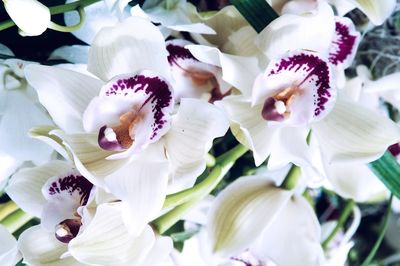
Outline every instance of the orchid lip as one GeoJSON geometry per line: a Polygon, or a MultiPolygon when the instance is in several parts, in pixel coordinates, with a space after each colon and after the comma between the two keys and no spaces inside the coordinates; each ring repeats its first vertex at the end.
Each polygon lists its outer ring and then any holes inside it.
{"type": "Polygon", "coordinates": [[[55,233],[55,237],[61,242],[67,244],[68,243],[74,238],[78,235],[81,224],[81,220],[82,219],[79,218],[75,219],[67,219],[59,223],[56,227],[55,233]]]}

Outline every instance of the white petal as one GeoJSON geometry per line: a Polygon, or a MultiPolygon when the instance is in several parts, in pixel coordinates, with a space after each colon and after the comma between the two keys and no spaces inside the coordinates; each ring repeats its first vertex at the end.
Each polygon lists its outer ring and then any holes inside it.
{"type": "Polygon", "coordinates": [[[202,34],[214,34],[216,33],[213,29],[202,23],[192,23],[192,24],[172,25],[166,27],[168,28],[176,31],[185,32],[195,33],[202,34]]]}
{"type": "Polygon", "coordinates": [[[113,174],[105,178],[106,186],[114,196],[123,201],[123,212],[122,216],[130,234],[136,236],[140,234],[147,224],[158,216],[162,208],[165,199],[168,181],[169,167],[168,161],[152,161],[153,158],[148,158],[145,160],[136,160],[117,171],[113,174]]]}
{"type": "Polygon", "coordinates": [[[169,237],[165,237],[159,236],[160,237],[156,237],[156,240],[152,248],[147,255],[146,259],[142,262],[142,265],[151,266],[165,265],[163,263],[165,262],[173,249],[173,245],[172,241],[169,237]]]}
{"type": "Polygon", "coordinates": [[[18,259],[18,255],[17,242],[10,232],[8,232],[6,228],[1,225],[0,226],[0,238],[2,242],[1,246],[0,247],[0,265],[5,266],[13,266],[17,263],[18,259]]]}
{"type": "Polygon", "coordinates": [[[368,167],[366,164],[354,163],[352,162],[348,163],[334,163],[326,165],[326,173],[330,183],[331,183],[334,191],[342,197],[352,199],[358,202],[363,202],[372,201],[381,197],[387,194],[387,189],[368,167]]]}
{"type": "Polygon", "coordinates": [[[208,151],[211,148],[212,142],[215,138],[224,136],[229,126],[228,119],[222,111],[213,105],[200,100],[190,99],[182,99],[178,112],[174,117],[170,130],[165,137],[167,155],[172,165],[174,171],[172,185],[174,190],[181,190],[192,186],[197,178],[204,170],[206,166],[205,158],[208,151]]]}
{"type": "Polygon", "coordinates": [[[365,85],[363,89],[363,92],[368,95],[375,96],[377,99],[379,95],[386,101],[390,103],[396,107],[396,108],[400,108],[400,94],[398,89],[398,85],[400,81],[400,73],[397,72],[392,74],[387,75],[375,81],[365,82],[365,85]]]}
{"type": "Polygon", "coordinates": [[[227,42],[223,44],[221,50],[229,54],[244,56],[254,56],[261,57],[261,52],[255,44],[255,41],[257,37],[257,32],[250,26],[244,26],[231,34],[228,38],[227,42]]]}
{"type": "Polygon", "coordinates": [[[72,165],[63,161],[52,161],[44,165],[32,168],[24,168],[17,172],[11,179],[6,191],[12,200],[17,203],[20,208],[30,214],[37,217],[41,217],[44,206],[47,202],[41,191],[43,186],[50,177],[56,176],[71,171],[72,165]]]}
{"type": "Polygon", "coordinates": [[[0,153],[0,161],[2,162],[0,165],[0,191],[4,189],[7,184],[9,178],[18,168],[23,162],[22,162],[11,156],[5,153],[1,152],[0,153]]]}
{"type": "Polygon", "coordinates": [[[239,142],[253,151],[254,160],[257,166],[264,162],[265,160],[271,152],[272,147],[279,128],[275,127],[269,127],[267,122],[261,117],[262,105],[251,107],[251,101],[239,96],[227,96],[222,101],[215,103],[224,109],[228,116],[231,122],[231,130],[239,142]]]}
{"type": "Polygon", "coordinates": [[[185,47],[200,61],[210,64],[218,66],[222,68],[222,76],[223,80],[240,90],[243,94],[247,95],[251,95],[251,89],[256,77],[260,72],[258,65],[257,59],[253,57],[247,57],[237,56],[221,53],[217,48],[205,46],[197,45],[189,45],[185,47]]]}
{"type": "Polygon", "coordinates": [[[333,5],[336,9],[339,16],[343,16],[352,10],[356,8],[355,4],[352,2],[348,0],[328,0],[329,3],[333,5]]]}
{"type": "Polygon", "coordinates": [[[122,220],[122,209],[120,204],[116,203],[112,204],[103,204],[98,206],[97,211],[93,219],[83,233],[74,238],[69,244],[69,250],[70,254],[84,264],[109,266],[113,265],[124,266],[139,266],[153,246],[155,241],[154,233],[149,225],[146,227],[139,236],[135,237],[131,235],[122,220]]]}
{"type": "Polygon", "coordinates": [[[59,127],[67,132],[82,132],[82,114],[92,98],[98,94],[102,85],[101,81],[77,72],[67,70],[55,67],[35,65],[30,65],[25,68],[26,77],[28,81],[38,92],[40,102],[44,105],[52,117],[54,121],[59,127]]]}
{"type": "Polygon", "coordinates": [[[77,64],[86,64],[88,61],[89,46],[83,45],[72,45],[70,46],[63,46],[59,48],[58,48],[51,53],[48,60],[65,60],[72,63],[77,64]]]}
{"type": "Polygon", "coordinates": [[[326,56],[332,40],[335,29],[334,15],[330,6],[324,2],[320,2],[318,10],[311,14],[297,15],[285,14],[276,19],[271,23],[259,34],[257,42],[258,47],[271,59],[281,55],[291,50],[304,49],[315,51],[326,56]]]}
{"type": "Polygon", "coordinates": [[[105,81],[109,80],[118,74],[135,73],[140,70],[148,69],[153,71],[160,75],[167,80],[170,78],[169,67],[167,60],[167,53],[163,36],[156,27],[148,21],[144,19],[136,17],[132,17],[114,27],[105,27],[97,34],[89,52],[88,70],[105,81]]]}
{"type": "Polygon", "coordinates": [[[383,1],[379,0],[351,0],[348,2],[352,2],[358,8],[366,14],[373,24],[377,25],[381,25],[393,12],[395,8],[396,4],[396,0],[387,0],[383,1]]]}
{"type": "Polygon", "coordinates": [[[93,184],[97,186],[104,187],[104,178],[124,166],[128,161],[127,159],[113,160],[107,160],[107,157],[114,153],[101,149],[98,145],[98,139],[97,134],[67,134],[59,130],[55,130],[49,133],[53,134],[63,140],[63,143],[67,148],[73,157],[74,163],[78,171],[84,176],[93,184]]]}
{"type": "Polygon", "coordinates": [[[58,129],[54,126],[41,126],[37,127],[34,127],[29,130],[28,135],[33,138],[37,139],[45,143],[51,147],[56,151],[64,158],[67,160],[72,160],[72,155],[69,154],[69,152],[63,144],[61,139],[58,137],[50,133],[53,130],[58,129]]]}
{"type": "Polygon", "coordinates": [[[40,35],[46,30],[50,22],[50,12],[48,7],[35,0],[4,0],[4,6],[7,12],[12,19],[19,28],[26,34],[30,36],[40,35]]]}
{"type": "Polygon", "coordinates": [[[78,262],[72,257],[66,257],[62,259],[60,258],[67,250],[67,246],[59,241],[55,238],[54,233],[43,230],[39,224],[30,228],[24,231],[19,238],[18,243],[18,247],[23,256],[24,260],[28,265],[41,266],[81,266],[82,264],[78,262]]]}
{"type": "MultiPolygon", "coordinates": [[[[83,23],[82,27],[77,30],[72,32],[77,38],[89,44],[93,42],[95,36],[100,29],[107,26],[113,26],[118,22],[118,18],[112,14],[106,5],[102,0],[101,2],[95,3],[89,6],[85,7],[86,16],[85,23],[83,23]]],[[[64,18],[66,25],[76,25],[79,21],[79,14],[76,12],[64,12],[64,18]]],[[[69,0],[65,2],[68,3],[74,2],[73,0],[69,0]]]]}
{"type": "Polygon", "coordinates": [[[320,244],[321,238],[321,229],[314,211],[306,200],[302,197],[297,195],[288,201],[285,207],[281,209],[275,220],[272,223],[263,233],[259,243],[255,248],[256,254],[260,257],[265,259],[269,258],[279,265],[291,266],[306,265],[320,266],[325,265],[324,253],[320,244]]]}
{"type": "Polygon", "coordinates": [[[380,114],[359,105],[357,103],[351,102],[339,96],[336,105],[330,114],[321,121],[316,123],[312,128],[316,135],[320,144],[322,150],[322,154],[327,157],[327,162],[353,160],[368,162],[375,160],[380,157],[389,146],[400,141],[400,128],[392,121],[380,114]]]}
{"type": "Polygon", "coordinates": [[[241,178],[234,182],[217,196],[214,206],[210,210],[208,226],[208,231],[214,252],[223,256],[228,256],[238,254],[248,248],[275,219],[290,198],[292,192],[283,190],[272,185],[263,177],[252,176],[241,178]]]}
{"type": "Polygon", "coordinates": [[[14,56],[14,54],[8,47],[3,44],[0,43],[0,53],[4,55],[13,56],[14,56]]]}

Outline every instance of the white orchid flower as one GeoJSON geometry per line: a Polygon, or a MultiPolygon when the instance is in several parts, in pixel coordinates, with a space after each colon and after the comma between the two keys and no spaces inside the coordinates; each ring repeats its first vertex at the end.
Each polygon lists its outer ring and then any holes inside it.
{"type": "Polygon", "coordinates": [[[31,138],[27,135],[30,128],[37,125],[51,125],[52,121],[44,109],[38,101],[36,92],[28,85],[23,72],[26,65],[31,63],[17,59],[0,60],[0,156],[1,160],[0,171],[0,189],[3,189],[10,175],[20,166],[25,162],[37,164],[43,163],[49,160],[52,154],[53,150],[39,141],[31,138]]]}
{"type": "Polygon", "coordinates": [[[324,257],[320,241],[321,235],[319,223],[312,209],[307,201],[300,196],[294,195],[292,191],[288,191],[274,186],[265,176],[252,176],[239,178],[218,195],[215,202],[210,211],[207,228],[212,250],[215,254],[227,258],[239,258],[247,249],[253,257],[265,262],[270,260],[279,265],[324,265],[324,257]]]}
{"type": "Polygon", "coordinates": [[[50,13],[49,8],[38,1],[34,0],[3,0],[4,6],[8,14],[22,32],[27,35],[32,36],[40,35],[46,30],[50,23],[50,13]]]}
{"type": "Polygon", "coordinates": [[[17,241],[14,237],[5,227],[0,224],[0,238],[2,241],[2,243],[0,247],[0,264],[6,266],[15,266],[20,259],[20,256],[18,252],[17,241]]]}
{"type": "Polygon", "coordinates": [[[239,141],[253,151],[256,165],[260,165],[269,155],[275,162],[280,161],[281,166],[291,161],[299,165],[306,163],[310,156],[305,138],[309,129],[318,140],[328,163],[335,161],[360,160],[366,162],[379,158],[388,147],[399,140],[399,127],[386,118],[352,102],[337,91],[332,68],[337,64],[348,64],[347,59],[352,57],[355,50],[352,45],[356,44],[356,36],[351,35],[352,30],[347,27],[347,21],[336,20],[330,7],[322,1],[313,13],[304,15],[285,14],[272,22],[258,37],[257,44],[269,59],[268,65],[262,67],[262,59],[234,56],[221,53],[215,48],[200,46],[186,46],[201,61],[222,66],[223,78],[242,92],[242,95],[225,97],[220,103],[231,119],[231,129],[239,141]]]}
{"type": "Polygon", "coordinates": [[[39,98],[61,130],[57,130],[50,133],[61,139],[73,159],[78,170],[94,184],[105,189],[123,202],[125,207],[124,218],[132,231],[140,232],[148,222],[159,215],[167,190],[176,191],[192,186],[205,168],[205,157],[213,139],[224,135],[228,128],[228,122],[223,112],[216,107],[201,100],[189,99],[182,99],[177,112],[173,114],[174,101],[170,67],[168,60],[168,54],[163,37],[157,28],[148,21],[140,18],[130,18],[115,27],[104,28],[96,37],[90,51],[88,70],[98,77],[98,79],[75,72],[54,67],[36,66],[29,67],[26,72],[29,82],[38,90],[39,98]]]}

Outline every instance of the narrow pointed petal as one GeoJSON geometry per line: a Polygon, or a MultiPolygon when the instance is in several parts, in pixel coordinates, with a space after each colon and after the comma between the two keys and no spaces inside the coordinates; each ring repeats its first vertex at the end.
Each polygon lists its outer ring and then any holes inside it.
{"type": "Polygon", "coordinates": [[[289,200],[292,193],[276,187],[270,183],[263,177],[251,176],[253,177],[243,177],[234,182],[217,196],[216,200],[210,211],[208,225],[208,232],[214,252],[223,256],[231,256],[240,253],[250,246],[260,235],[267,228],[271,225],[289,200]]]}
{"type": "Polygon", "coordinates": [[[73,257],[69,256],[61,259],[61,257],[64,253],[68,251],[67,245],[64,244],[57,240],[54,235],[54,232],[48,232],[43,229],[38,225],[30,228],[24,231],[21,235],[18,241],[18,247],[23,256],[24,260],[28,265],[43,266],[82,266],[82,264],[76,261],[73,257]]]}
{"type": "Polygon", "coordinates": [[[35,127],[31,128],[28,132],[28,135],[33,138],[37,139],[43,142],[54,149],[55,151],[61,155],[64,159],[69,160],[73,158],[69,151],[63,143],[61,139],[50,132],[59,128],[52,126],[37,126],[39,127],[35,127]]]}
{"type": "Polygon", "coordinates": [[[168,161],[150,161],[154,158],[148,158],[148,160],[136,160],[127,165],[105,179],[107,187],[113,195],[122,201],[123,205],[123,212],[122,216],[130,234],[135,236],[139,235],[148,223],[159,215],[163,205],[167,191],[169,169],[169,165],[168,161]]]}
{"type": "Polygon", "coordinates": [[[256,254],[261,258],[270,259],[279,265],[291,266],[304,265],[310,265],[321,266],[325,265],[325,260],[323,251],[320,243],[321,239],[321,229],[317,218],[313,210],[306,199],[301,196],[296,195],[288,201],[286,205],[280,212],[272,223],[263,233],[259,243],[255,248],[256,254]]]}
{"type": "Polygon", "coordinates": [[[53,124],[49,116],[45,112],[45,110],[41,109],[34,103],[32,99],[28,98],[26,94],[22,93],[19,89],[15,91],[10,91],[4,95],[6,101],[5,108],[5,114],[1,117],[0,124],[0,146],[2,151],[21,161],[34,161],[40,163],[48,161],[53,151],[51,148],[35,139],[30,138],[26,134],[32,126],[44,124],[51,125],[53,124]]]}
{"type": "Polygon", "coordinates": [[[6,190],[7,193],[14,202],[16,202],[21,209],[30,214],[37,217],[41,217],[44,206],[47,202],[42,193],[42,188],[50,177],[57,176],[71,170],[72,166],[71,164],[63,161],[53,161],[41,166],[22,169],[13,175],[6,190]]]}
{"type": "Polygon", "coordinates": [[[101,81],[91,77],[72,71],[55,67],[36,65],[30,65],[25,68],[26,79],[35,88],[38,93],[40,102],[48,111],[56,124],[62,129],[67,132],[83,132],[82,119],[82,115],[90,101],[93,98],[98,94],[102,85],[101,81]]]}
{"type": "Polygon", "coordinates": [[[192,186],[197,178],[204,170],[206,166],[205,158],[208,151],[211,148],[212,142],[215,138],[224,136],[227,131],[229,126],[229,122],[225,114],[218,108],[213,105],[200,100],[186,98],[182,100],[177,114],[174,116],[170,131],[165,135],[166,151],[167,155],[173,167],[173,177],[172,186],[178,191],[192,186]]]}
{"type": "Polygon", "coordinates": [[[186,48],[192,53],[194,57],[201,61],[209,64],[218,66],[222,68],[222,79],[228,83],[235,87],[239,90],[245,95],[250,95],[253,84],[256,77],[260,72],[259,66],[256,58],[252,57],[245,57],[226,54],[220,52],[217,48],[199,45],[187,45],[186,48]]]}
{"type": "Polygon", "coordinates": [[[103,80],[108,81],[117,75],[129,73],[134,73],[144,69],[152,70],[164,78],[168,80],[170,76],[164,39],[157,27],[147,20],[136,17],[131,17],[115,27],[105,27],[97,34],[89,52],[88,70],[103,80]]]}
{"type": "Polygon", "coordinates": [[[332,64],[341,66],[345,69],[351,65],[356,53],[361,37],[360,32],[356,31],[354,23],[350,19],[343,17],[339,17],[335,16],[335,33],[329,53],[329,60],[332,64]]]}
{"type": "Polygon", "coordinates": [[[313,125],[312,129],[315,133],[321,146],[322,154],[326,156],[327,162],[354,160],[362,162],[370,162],[380,157],[389,146],[400,141],[400,127],[386,117],[359,105],[358,104],[339,97],[337,102],[331,113],[321,121],[313,125]]]}
{"type": "Polygon", "coordinates": [[[231,130],[239,142],[253,151],[254,160],[257,166],[264,162],[270,153],[277,134],[280,128],[275,127],[269,127],[267,122],[261,117],[262,105],[251,107],[251,101],[239,96],[227,96],[222,101],[215,103],[224,109],[228,116],[231,122],[231,130]]]}
{"type": "Polygon", "coordinates": [[[73,257],[83,263],[91,265],[107,265],[130,266],[139,266],[151,249],[155,242],[155,236],[150,226],[146,227],[139,236],[136,237],[131,235],[122,220],[122,206],[118,203],[113,203],[109,204],[103,204],[98,206],[97,211],[93,219],[83,232],[75,238],[69,243],[69,251],[73,257]]]}
{"type": "Polygon", "coordinates": [[[271,59],[293,50],[304,49],[315,51],[326,57],[335,31],[334,13],[332,9],[326,2],[319,2],[318,9],[311,13],[300,15],[285,14],[276,19],[265,28],[258,36],[256,43],[260,49],[264,52],[267,57],[271,59]]]}
{"type": "Polygon", "coordinates": [[[356,6],[358,8],[366,14],[373,24],[377,25],[381,25],[393,12],[395,8],[396,4],[396,0],[387,0],[383,1],[379,0],[350,0],[350,2],[354,3],[356,6]]]}
{"type": "Polygon", "coordinates": [[[100,95],[91,101],[83,116],[84,129],[88,132],[99,132],[99,146],[105,150],[116,151],[124,151],[111,158],[122,158],[138,152],[146,148],[148,145],[157,141],[169,130],[170,122],[170,114],[173,110],[174,103],[172,86],[165,80],[151,71],[142,71],[134,75],[127,74],[116,76],[101,89],[100,95]]]}
{"type": "Polygon", "coordinates": [[[60,138],[72,156],[71,160],[73,160],[77,170],[93,184],[97,186],[104,187],[104,177],[108,176],[128,163],[128,159],[112,160],[107,160],[107,157],[113,154],[113,152],[105,151],[98,146],[98,138],[97,134],[66,134],[65,132],[58,130],[54,130],[50,133],[60,138]]]}
{"type": "Polygon", "coordinates": [[[15,266],[19,259],[18,253],[17,242],[16,240],[6,228],[1,225],[0,226],[0,238],[2,242],[1,246],[0,247],[0,265],[5,266],[15,266]]]}

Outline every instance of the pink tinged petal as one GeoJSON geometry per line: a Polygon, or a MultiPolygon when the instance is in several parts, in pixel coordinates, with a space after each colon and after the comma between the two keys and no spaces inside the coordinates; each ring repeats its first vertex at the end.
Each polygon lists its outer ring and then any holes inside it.
{"type": "Polygon", "coordinates": [[[264,101],[264,105],[261,114],[264,119],[268,121],[282,122],[292,125],[303,125],[321,119],[328,114],[333,107],[336,97],[336,89],[333,85],[331,69],[328,63],[316,53],[302,50],[290,53],[286,56],[270,62],[264,74],[259,75],[254,83],[252,99],[253,105],[259,104],[264,101]]]}
{"type": "Polygon", "coordinates": [[[157,141],[169,130],[170,122],[170,113],[172,112],[174,104],[172,89],[165,80],[149,71],[143,71],[135,75],[120,75],[114,78],[102,88],[100,95],[90,103],[84,115],[84,125],[87,131],[92,131],[99,130],[98,141],[100,147],[106,150],[115,151],[126,151],[112,157],[115,158],[128,155],[144,149],[150,144],[157,141]]]}
{"type": "Polygon", "coordinates": [[[168,60],[171,67],[171,71],[173,79],[173,85],[176,99],[179,100],[184,97],[200,98],[203,93],[214,93],[214,96],[218,91],[221,96],[228,91],[226,91],[227,87],[222,80],[222,71],[219,67],[209,64],[201,62],[195,58],[189,50],[184,46],[193,44],[185,40],[176,39],[166,42],[167,51],[169,52],[168,60]]]}
{"type": "Polygon", "coordinates": [[[135,73],[140,70],[147,69],[157,72],[164,78],[169,79],[170,77],[169,65],[167,59],[167,53],[163,36],[156,26],[147,20],[136,17],[132,17],[113,27],[103,27],[96,36],[89,52],[88,70],[103,80],[108,81],[118,75],[126,73],[135,73]]]}
{"type": "Polygon", "coordinates": [[[48,203],[44,207],[42,215],[42,226],[48,230],[55,230],[57,239],[65,243],[69,242],[72,238],[76,236],[80,225],[80,217],[77,213],[78,206],[79,207],[87,204],[93,185],[77,171],[73,170],[61,175],[50,178],[42,188],[42,192],[48,203]]]}
{"type": "Polygon", "coordinates": [[[99,92],[102,85],[101,81],[92,77],[76,72],[55,67],[36,65],[28,65],[25,69],[25,73],[27,80],[37,92],[39,97],[40,103],[47,109],[54,121],[59,127],[67,132],[83,132],[82,121],[82,114],[89,103],[99,92]]]}
{"type": "Polygon", "coordinates": [[[37,217],[41,216],[43,208],[47,202],[42,193],[42,188],[49,178],[53,176],[57,176],[69,171],[72,169],[72,165],[66,162],[56,160],[58,161],[52,161],[40,166],[31,168],[23,168],[13,175],[7,187],[6,191],[13,201],[16,202],[21,209],[30,214],[37,217]]]}
{"type": "Polygon", "coordinates": [[[356,31],[355,27],[353,23],[350,19],[343,17],[335,16],[335,33],[334,38],[331,45],[329,55],[329,62],[335,65],[340,65],[344,68],[350,66],[355,56],[359,43],[361,39],[360,32],[356,31]]]}

